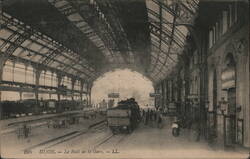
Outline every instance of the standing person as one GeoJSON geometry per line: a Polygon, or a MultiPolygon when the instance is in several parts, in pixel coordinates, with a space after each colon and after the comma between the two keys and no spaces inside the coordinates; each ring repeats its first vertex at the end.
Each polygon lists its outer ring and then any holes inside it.
{"type": "Polygon", "coordinates": [[[162,115],[159,111],[158,116],[157,122],[158,128],[162,128],[163,124],[162,126],[162,115]]]}
{"type": "Polygon", "coordinates": [[[147,112],[146,111],[145,120],[145,125],[149,124],[148,123],[149,117],[149,108],[147,112]]]}
{"type": "Polygon", "coordinates": [[[152,110],[152,121],[154,121],[154,116],[155,112],[156,111],[152,110]]]}
{"type": "Polygon", "coordinates": [[[143,117],[143,109],[141,109],[140,112],[140,121],[142,121],[143,117]]]}
{"type": "Polygon", "coordinates": [[[153,114],[153,110],[150,110],[150,120],[152,121],[153,114]]]}
{"type": "Polygon", "coordinates": [[[29,134],[29,129],[25,123],[23,126],[24,137],[27,138],[29,134]]]}
{"type": "Polygon", "coordinates": [[[142,120],[145,124],[145,110],[143,108],[142,113],[142,120]]]}
{"type": "Polygon", "coordinates": [[[157,121],[158,112],[157,109],[154,113],[154,120],[157,121]]]}

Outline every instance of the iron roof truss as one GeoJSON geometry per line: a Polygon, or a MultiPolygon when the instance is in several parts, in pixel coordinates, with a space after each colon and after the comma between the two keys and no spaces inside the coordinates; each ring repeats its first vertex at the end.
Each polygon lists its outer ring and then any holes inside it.
{"type": "Polygon", "coordinates": [[[67,48],[61,44],[47,36],[33,29],[29,26],[5,13],[3,13],[2,18],[3,24],[1,30],[5,35],[10,34],[6,38],[2,37],[0,39],[2,42],[1,47],[0,45],[1,52],[6,61],[11,56],[16,56],[20,59],[27,59],[31,61],[45,66],[52,67],[56,69],[66,73],[66,74],[70,73],[74,76],[80,74],[80,78],[84,79],[89,80],[95,76],[96,76],[96,71],[91,67],[87,61],[78,54],[67,48]],[[75,59],[81,59],[81,63],[79,63],[80,60],[75,59]],[[65,60],[59,60],[63,58],[65,60]]]}
{"type": "Polygon", "coordinates": [[[199,0],[175,0],[171,1],[165,0],[153,0],[151,1],[146,1],[147,7],[151,39],[151,66],[149,69],[149,73],[152,78],[156,83],[165,78],[167,74],[169,74],[172,68],[176,65],[178,61],[178,57],[182,52],[185,44],[186,36],[188,32],[187,28],[184,27],[187,25],[192,25],[197,12],[199,0]],[[163,59],[163,53],[166,58],[163,59]]]}

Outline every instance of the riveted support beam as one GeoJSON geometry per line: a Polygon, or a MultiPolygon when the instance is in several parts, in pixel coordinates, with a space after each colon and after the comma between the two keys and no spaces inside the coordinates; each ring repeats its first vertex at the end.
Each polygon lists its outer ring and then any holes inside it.
{"type": "Polygon", "coordinates": [[[72,78],[71,80],[72,92],[71,96],[72,94],[71,98],[72,96],[72,102],[74,99],[74,88],[76,80],[77,79],[72,78]]]}
{"type": "Polygon", "coordinates": [[[81,80],[80,83],[80,98],[82,102],[83,100],[83,96],[84,92],[83,94],[84,90],[84,85],[85,81],[83,80],[81,80]]]}
{"type": "MultiPolygon", "coordinates": [[[[61,102],[60,104],[61,98],[61,93],[59,92],[57,92],[58,100],[59,105],[57,107],[57,111],[60,112],[62,111],[61,102]]],[[[57,78],[58,80],[57,87],[60,88],[63,76],[61,74],[57,73],[57,78]]]]}
{"type": "Polygon", "coordinates": [[[92,84],[91,83],[87,83],[87,93],[88,101],[88,105],[91,105],[91,94],[92,84]]]}
{"type": "MultiPolygon", "coordinates": [[[[34,110],[35,113],[38,113],[39,112],[38,107],[39,109],[39,103],[40,105],[39,100],[39,89],[38,91],[39,87],[39,81],[41,73],[42,72],[41,69],[37,68],[35,68],[35,87],[34,91],[35,95],[36,103],[34,110]]],[[[21,93],[20,96],[21,98],[21,93]]]]}
{"type": "MultiPolygon", "coordinates": [[[[3,77],[3,71],[4,61],[1,57],[0,59],[0,84],[1,86],[1,82],[3,77]]],[[[0,91],[0,118],[1,120],[3,115],[2,104],[2,91],[0,91]]]]}

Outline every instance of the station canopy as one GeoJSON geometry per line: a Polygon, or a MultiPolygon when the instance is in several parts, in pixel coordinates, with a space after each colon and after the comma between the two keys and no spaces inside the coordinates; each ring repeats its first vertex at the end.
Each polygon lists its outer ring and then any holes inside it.
{"type": "Polygon", "coordinates": [[[22,62],[28,64],[37,65],[54,71],[72,75],[91,82],[106,72],[118,68],[128,68],[141,73],[149,78],[155,83],[159,82],[166,77],[177,64],[179,56],[182,54],[188,32],[187,26],[192,25],[197,13],[199,0],[92,0],[9,0],[3,2],[3,11],[1,20],[0,41],[0,54],[4,59],[22,62]]]}

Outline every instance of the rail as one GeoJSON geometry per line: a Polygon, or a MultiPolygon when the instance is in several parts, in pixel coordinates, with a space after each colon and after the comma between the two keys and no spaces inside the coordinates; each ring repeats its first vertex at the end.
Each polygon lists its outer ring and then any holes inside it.
{"type": "Polygon", "coordinates": [[[70,140],[75,138],[88,132],[93,128],[104,123],[105,121],[106,120],[102,120],[102,121],[95,123],[89,126],[87,130],[85,129],[77,131],[74,131],[63,135],[46,141],[40,143],[29,147],[24,150],[24,151],[28,151],[36,148],[41,148],[46,149],[62,143],[70,140]]]}

